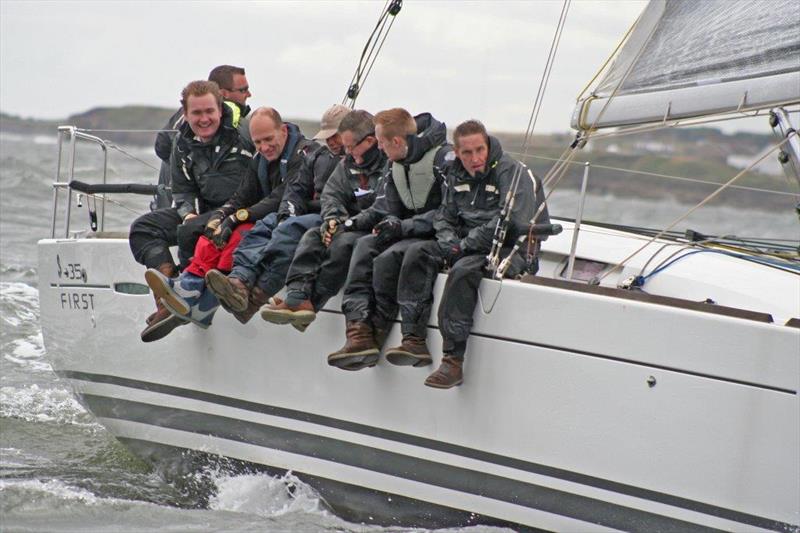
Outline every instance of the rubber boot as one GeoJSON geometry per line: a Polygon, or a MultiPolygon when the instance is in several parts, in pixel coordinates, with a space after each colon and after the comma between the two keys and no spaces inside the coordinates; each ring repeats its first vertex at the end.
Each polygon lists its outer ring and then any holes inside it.
{"type": "Polygon", "coordinates": [[[440,389],[448,389],[463,384],[463,359],[458,358],[448,355],[444,355],[439,368],[428,376],[424,383],[427,386],[440,389]]]}
{"type": "Polygon", "coordinates": [[[403,335],[403,337],[401,345],[387,350],[385,355],[387,360],[392,364],[400,366],[412,366],[417,367],[426,366],[432,363],[432,359],[425,339],[412,334],[403,335]]]}

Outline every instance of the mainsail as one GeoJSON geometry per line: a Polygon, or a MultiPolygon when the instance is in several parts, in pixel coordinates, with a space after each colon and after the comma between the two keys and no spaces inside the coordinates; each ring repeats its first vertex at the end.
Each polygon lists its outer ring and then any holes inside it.
{"type": "Polygon", "coordinates": [[[590,96],[579,101],[573,113],[572,127],[577,129],[602,128],[689,118],[736,111],[757,109],[800,102],[800,3],[796,0],[651,0],[609,69],[590,96]]]}

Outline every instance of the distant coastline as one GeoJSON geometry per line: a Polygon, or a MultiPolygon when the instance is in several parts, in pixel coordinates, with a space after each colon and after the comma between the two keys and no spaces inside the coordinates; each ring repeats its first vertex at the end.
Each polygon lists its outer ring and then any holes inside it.
{"type": "MultiPolygon", "coordinates": [[[[593,165],[590,181],[590,191],[597,194],[611,194],[622,197],[657,198],[668,195],[683,203],[698,202],[713,190],[713,186],[678,180],[658,179],[599,167],[614,167],[723,183],[738,173],[736,162],[755,159],[774,139],[768,134],[740,133],[727,135],[714,128],[694,128],[690,129],[671,129],[591,143],[576,157],[576,161],[591,160],[593,165]]],[[[155,133],[134,130],[157,130],[163,127],[175,109],[151,106],[122,106],[118,107],[99,107],[58,120],[24,118],[0,112],[0,131],[14,134],[55,136],[58,125],[73,125],[83,129],[108,130],[129,130],[120,132],[102,132],[97,135],[120,145],[148,146],[153,144],[155,133]]],[[[538,176],[544,176],[572,139],[571,133],[535,135],[529,143],[526,161],[538,176]]],[[[724,204],[765,209],[791,209],[797,201],[794,197],[735,190],[725,192],[724,204]]],[[[741,178],[736,184],[798,194],[798,185],[775,173],[775,162],[768,170],[751,172],[741,178]]],[[[505,150],[522,159],[524,135],[518,133],[496,133],[505,150]]],[[[583,165],[574,165],[558,187],[579,189],[583,165]]],[[[297,124],[309,136],[316,131],[317,124],[313,121],[286,119],[297,124]]]]}

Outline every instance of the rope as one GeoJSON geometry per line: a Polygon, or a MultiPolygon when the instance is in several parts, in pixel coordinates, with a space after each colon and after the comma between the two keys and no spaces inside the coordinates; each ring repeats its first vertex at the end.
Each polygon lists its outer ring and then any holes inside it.
{"type": "Polygon", "coordinates": [[[386,0],[385,4],[374,29],[368,38],[363,50],[357,66],[344,97],[341,103],[353,109],[358,97],[391,29],[394,23],[396,15],[400,12],[402,5],[402,0],[386,0]],[[387,28],[387,22],[391,15],[392,19],[387,28]]]}
{"type": "Polygon", "coordinates": [[[114,144],[109,141],[104,139],[104,143],[110,148],[116,150],[132,159],[137,161],[157,172],[160,170],[160,169],[141,159],[129,153],[118,146],[114,144]]]}
{"type": "MultiPolygon", "coordinates": [[[[628,169],[591,163],[592,168],[597,168],[649,176],[710,185],[718,186],[720,182],[715,182],[706,180],[651,172],[628,169]]],[[[747,186],[733,185],[730,188],[782,195],[796,197],[797,193],[773,190],[747,186]]],[[[518,155],[538,159],[553,161],[558,161],[557,158],[543,156],[527,155],[517,152],[505,152],[514,155],[518,155]]],[[[584,165],[588,162],[572,161],[568,164],[579,165],[584,165]]]]}
{"type": "Polygon", "coordinates": [[[116,205],[134,214],[139,215],[141,211],[130,207],[121,202],[112,199],[101,194],[97,194],[77,193],[86,196],[87,200],[89,198],[102,200],[116,205]]]}
{"type": "Polygon", "coordinates": [[[161,132],[176,133],[180,130],[172,129],[90,129],[76,128],[77,131],[85,132],[118,133],[157,133],[161,132]]]}
{"type": "Polygon", "coordinates": [[[797,132],[794,132],[776,145],[724,184],[723,184],[710,194],[703,200],[676,219],[669,225],[647,241],[643,246],[636,250],[601,276],[592,281],[598,284],[610,274],[625,265],[631,259],[679,223],[688,217],[695,211],[709,202],[717,196],[730,185],[742,176],[753,167],[775,151],[789,140],[797,132]]]}

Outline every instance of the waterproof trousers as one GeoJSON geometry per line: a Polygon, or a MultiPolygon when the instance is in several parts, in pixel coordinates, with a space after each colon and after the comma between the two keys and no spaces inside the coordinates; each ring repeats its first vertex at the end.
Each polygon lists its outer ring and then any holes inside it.
{"type": "Polygon", "coordinates": [[[432,240],[424,240],[412,243],[405,252],[400,269],[397,293],[397,301],[400,309],[401,323],[401,331],[403,335],[411,334],[424,339],[427,335],[427,325],[430,317],[433,300],[433,289],[437,276],[443,265],[443,257],[439,244],[432,240]]]}
{"type": "Polygon", "coordinates": [[[354,249],[343,294],[342,309],[347,321],[370,321],[376,327],[383,329],[396,317],[398,310],[398,283],[401,268],[407,250],[416,243],[423,240],[414,238],[401,240],[388,247],[378,247],[376,236],[371,234],[358,239],[354,249]]]}
{"type": "Polygon", "coordinates": [[[319,227],[308,229],[301,239],[286,278],[287,292],[287,304],[296,305],[300,302],[307,299],[311,301],[315,309],[319,309],[342,288],[345,282],[354,246],[357,239],[365,235],[365,232],[354,231],[346,232],[340,230],[335,233],[329,248],[322,243],[319,227]]]}
{"type": "Polygon", "coordinates": [[[260,287],[268,297],[274,295],[284,286],[291,263],[303,235],[310,229],[318,230],[322,223],[322,218],[317,214],[308,214],[296,217],[291,217],[278,224],[276,213],[272,213],[256,223],[252,230],[245,235],[233,256],[233,268],[230,275],[241,280],[249,287],[256,285],[260,287]]]}
{"type": "Polygon", "coordinates": [[[198,238],[202,235],[206,223],[211,216],[211,212],[206,212],[183,223],[175,208],[164,208],[147,213],[137,218],[131,225],[129,237],[129,244],[135,260],[148,268],[157,268],[164,263],[175,264],[169,247],[177,245],[180,266],[182,270],[187,267],[193,255],[198,238]]]}

